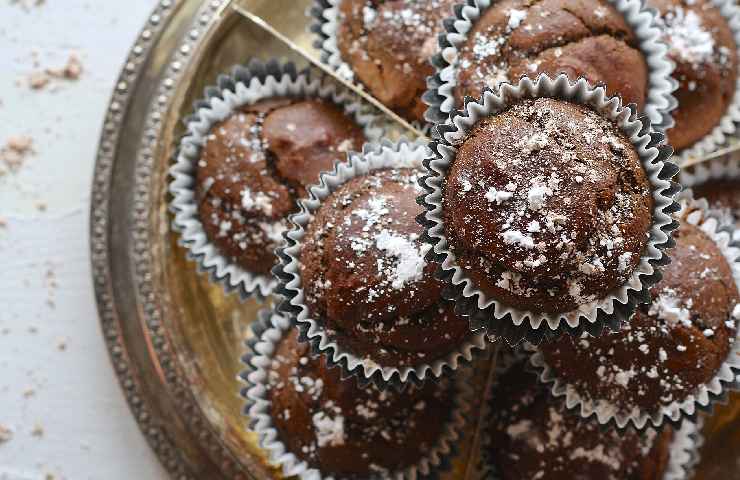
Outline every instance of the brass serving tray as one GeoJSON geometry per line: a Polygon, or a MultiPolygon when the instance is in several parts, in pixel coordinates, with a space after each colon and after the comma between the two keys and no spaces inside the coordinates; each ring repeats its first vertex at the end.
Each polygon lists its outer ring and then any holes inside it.
{"type": "MultiPolygon", "coordinates": [[[[305,11],[312,0],[161,0],[134,44],[113,93],[100,142],[93,183],[90,236],[94,283],[103,335],[129,405],[146,438],[172,476],[178,479],[245,479],[260,480],[280,478],[279,473],[268,465],[253,436],[246,430],[237,378],[247,327],[263,305],[253,300],[241,304],[235,295],[228,296],[195,270],[170,228],[171,218],[167,210],[167,173],[184,118],[206,85],[213,84],[218,74],[251,58],[285,57],[305,66],[306,60],[245,19],[239,10],[253,12],[313,58],[319,58],[311,45],[312,37],[307,31],[305,11]]],[[[740,478],[735,447],[740,445],[740,400],[733,403],[711,422],[701,479],[740,478]]],[[[474,479],[476,431],[472,428],[447,479],[474,479]]],[[[481,364],[481,389],[486,381],[488,364],[481,364]]]]}

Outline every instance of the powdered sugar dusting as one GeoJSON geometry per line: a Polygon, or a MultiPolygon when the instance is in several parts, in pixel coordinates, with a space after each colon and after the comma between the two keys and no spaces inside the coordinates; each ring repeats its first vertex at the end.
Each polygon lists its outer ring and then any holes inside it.
{"type": "Polygon", "coordinates": [[[715,44],[712,35],[705,27],[699,15],[692,10],[686,10],[680,6],[675,6],[658,20],[663,30],[666,41],[670,48],[670,53],[684,61],[698,66],[711,60],[715,52],[715,44]]]}
{"type": "MultiPolygon", "coordinates": [[[[402,288],[406,283],[421,280],[426,262],[424,259],[424,250],[427,250],[426,245],[420,246],[413,242],[419,237],[415,234],[407,238],[399,235],[395,235],[387,230],[383,230],[376,238],[376,245],[378,249],[384,251],[397,258],[396,266],[392,269],[391,273],[392,287],[398,289],[402,288]]],[[[379,268],[382,264],[379,260],[379,268]]]]}

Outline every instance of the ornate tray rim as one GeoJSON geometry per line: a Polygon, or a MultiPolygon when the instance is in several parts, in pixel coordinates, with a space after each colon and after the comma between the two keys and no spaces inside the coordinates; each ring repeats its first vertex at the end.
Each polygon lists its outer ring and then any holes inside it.
{"type": "Polygon", "coordinates": [[[237,479],[247,478],[231,453],[209,427],[191,393],[180,387],[176,361],[171,361],[165,333],[159,321],[160,305],[157,304],[145,258],[151,252],[145,235],[137,235],[137,229],[148,227],[147,208],[148,195],[147,180],[165,114],[171,105],[173,91],[200,39],[219,19],[232,0],[161,0],[152,11],[129,52],[114,88],[105,117],[99,143],[93,177],[90,213],[90,249],[94,289],[103,336],[115,371],[130,409],[148,443],[171,476],[178,479],[196,479],[207,473],[237,479]],[[118,241],[112,240],[113,226],[111,203],[114,191],[124,188],[135,196],[130,221],[137,228],[130,232],[130,245],[125,245],[125,257],[131,264],[133,292],[129,292],[136,300],[136,318],[125,318],[120,312],[119,288],[113,266],[114,256],[123,254],[118,241]],[[140,91],[142,77],[148,74],[152,58],[161,48],[162,40],[178,16],[186,17],[179,29],[181,34],[176,40],[169,38],[174,50],[165,52],[168,58],[163,66],[156,90],[151,92],[153,101],[146,111],[133,158],[124,158],[128,152],[122,146],[122,131],[132,109],[133,98],[140,91]],[[139,358],[124,333],[124,322],[138,323],[149,358],[139,358]],[[131,184],[125,187],[114,186],[114,171],[122,162],[134,162],[131,184]],[[141,370],[147,360],[158,373],[156,391],[146,385],[141,370]],[[173,407],[181,417],[185,415],[187,426],[173,426],[165,420],[167,407],[173,407]],[[189,16],[188,9],[196,12],[189,16]]]}
{"type": "Polygon", "coordinates": [[[93,282],[102,332],[114,369],[132,413],[148,443],[172,478],[183,480],[204,478],[253,479],[255,474],[229,450],[208,422],[198,402],[183,384],[179,364],[168,343],[166,330],[160,321],[162,307],[152,287],[151,273],[146,265],[151,249],[145,234],[139,234],[150,226],[147,206],[150,196],[148,181],[164,125],[173,120],[166,117],[175,102],[173,96],[202,40],[235,0],[160,0],[149,16],[128,54],[116,83],[106,112],[97,152],[92,185],[89,234],[93,282]],[[141,79],[151,73],[148,68],[164,39],[170,48],[155,82],[156,88],[149,92],[150,104],[144,111],[132,112],[135,97],[141,88],[141,79]],[[114,220],[111,206],[113,195],[123,189],[133,197],[125,220],[134,228],[124,234],[125,241],[114,237],[113,227],[122,220],[114,220]],[[125,257],[132,287],[130,292],[121,293],[114,263],[116,255],[125,257]],[[134,112],[145,120],[139,124],[136,145],[125,145],[124,125],[134,112]],[[128,161],[131,185],[114,185],[115,170],[128,161]],[[144,345],[132,345],[125,333],[126,328],[138,328],[144,345]],[[123,307],[120,297],[129,295],[135,305],[123,307]],[[141,369],[155,371],[155,380],[146,378],[141,369]],[[168,37],[170,27],[176,23],[178,36],[168,37]],[[122,307],[136,313],[121,314],[122,307]]]}

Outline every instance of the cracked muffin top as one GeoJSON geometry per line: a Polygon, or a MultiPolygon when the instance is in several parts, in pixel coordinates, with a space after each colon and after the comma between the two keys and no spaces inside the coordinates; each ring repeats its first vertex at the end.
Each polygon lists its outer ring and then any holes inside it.
{"type": "Polygon", "coordinates": [[[487,86],[495,90],[503,82],[515,83],[524,75],[535,78],[542,73],[554,76],[562,72],[574,80],[583,75],[591,84],[605,83],[608,95],[620,95],[625,104],[634,103],[641,109],[645,105],[648,80],[647,66],[633,33],[622,15],[607,0],[501,0],[489,7],[467,35],[467,41],[460,50],[457,68],[457,85],[455,91],[458,108],[462,108],[464,96],[479,99],[483,88],[487,86]]]}
{"type": "Polygon", "coordinates": [[[430,247],[422,241],[423,228],[415,219],[423,210],[416,200],[421,191],[418,182],[422,173],[414,168],[379,169],[350,180],[325,199],[307,228],[300,254],[300,271],[305,293],[305,302],[313,318],[320,318],[341,342],[356,355],[371,359],[380,365],[399,366],[427,363],[448,353],[470,334],[467,319],[454,313],[454,304],[441,298],[443,283],[433,277],[438,265],[424,258],[430,247]]]}
{"type": "Polygon", "coordinates": [[[676,246],[671,253],[671,263],[665,268],[662,280],[651,289],[652,303],[641,307],[627,325],[618,333],[606,333],[597,339],[586,335],[578,339],[564,338],[539,346],[547,363],[559,377],[585,399],[600,403],[603,407],[628,414],[636,408],[652,413],[665,406],[682,401],[712,379],[728,356],[736,333],[740,298],[730,265],[714,241],[698,227],[683,221],[675,234],[676,246]]]}
{"type": "Polygon", "coordinates": [[[366,86],[370,92],[384,104],[408,120],[423,122],[426,106],[420,98],[426,89],[426,79],[435,72],[429,60],[437,51],[437,35],[443,31],[442,20],[452,15],[455,0],[343,0],[340,5],[340,16],[337,40],[342,59],[349,64],[356,79],[366,86]]]}
{"type": "Polygon", "coordinates": [[[274,250],[281,244],[282,234],[287,228],[287,216],[297,210],[296,199],[306,196],[306,189],[318,181],[320,172],[332,170],[335,162],[344,160],[348,151],[361,149],[365,137],[362,129],[336,105],[319,99],[276,98],[264,100],[244,107],[212,128],[202,149],[197,171],[196,196],[200,218],[207,236],[221,252],[246,270],[259,274],[268,274],[275,262],[274,250]]]}
{"type": "Polygon", "coordinates": [[[312,356],[308,344],[298,342],[298,329],[294,328],[279,342],[267,374],[269,383],[267,389],[272,417],[280,438],[287,446],[289,451],[326,475],[344,479],[371,479],[391,478],[390,474],[418,463],[438,442],[454,404],[455,387],[449,379],[425,383],[423,387],[410,386],[401,392],[383,391],[372,385],[360,388],[355,378],[341,379],[339,368],[330,368],[324,356],[312,356]]]}
{"type": "Polygon", "coordinates": [[[550,98],[520,101],[504,111],[480,120],[462,141],[443,185],[442,212],[448,245],[465,273],[488,297],[523,311],[554,313],[571,312],[605,298],[629,279],[639,262],[648,240],[652,219],[653,201],[650,184],[634,146],[617,126],[588,107],[550,98]]]}
{"type": "Polygon", "coordinates": [[[734,97],[737,78],[737,47],[727,20],[711,2],[706,0],[649,0],[649,5],[660,12],[659,24],[663,32],[663,39],[669,47],[669,56],[676,66],[672,77],[680,84],[674,95],[678,101],[678,106],[672,113],[676,125],[667,131],[668,141],[677,151],[690,146],[708,134],[717,126],[734,97]]]}
{"type": "Polygon", "coordinates": [[[673,436],[672,428],[666,427],[658,434],[650,428],[644,434],[633,430],[618,431],[614,429],[607,430],[593,419],[583,419],[566,410],[562,402],[550,396],[545,386],[521,362],[514,365],[499,378],[492,390],[491,409],[487,430],[492,438],[486,452],[496,471],[496,478],[511,480],[599,479],[604,480],[658,480],[663,478],[668,465],[673,436]]]}

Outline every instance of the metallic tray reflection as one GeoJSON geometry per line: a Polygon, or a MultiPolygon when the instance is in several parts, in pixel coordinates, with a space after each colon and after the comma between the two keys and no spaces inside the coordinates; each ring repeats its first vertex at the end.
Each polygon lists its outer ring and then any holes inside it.
{"type": "MultiPolygon", "coordinates": [[[[240,303],[236,296],[226,296],[195,269],[169,228],[171,218],[167,210],[167,170],[182,129],[181,119],[189,114],[193,101],[200,97],[206,85],[213,84],[218,74],[251,58],[282,57],[304,66],[306,61],[248,22],[233,8],[235,4],[265,19],[269,24],[317,59],[304,13],[312,0],[162,0],[153,12],[132,49],[117,84],[106,117],[95,170],[92,199],[90,236],[94,281],[102,329],[116,371],[132,411],[146,438],[174,479],[272,479],[281,477],[266,462],[254,436],[246,431],[237,377],[246,329],[262,306],[255,301],[240,303]]],[[[707,431],[712,433],[705,450],[701,479],[740,478],[735,450],[740,444],[740,400],[736,400],[708,423],[707,431]]],[[[467,441],[446,479],[476,478],[475,448],[467,441]]],[[[484,363],[479,378],[486,379],[489,365],[484,363]]],[[[475,438],[472,428],[468,439],[475,438]]]]}

